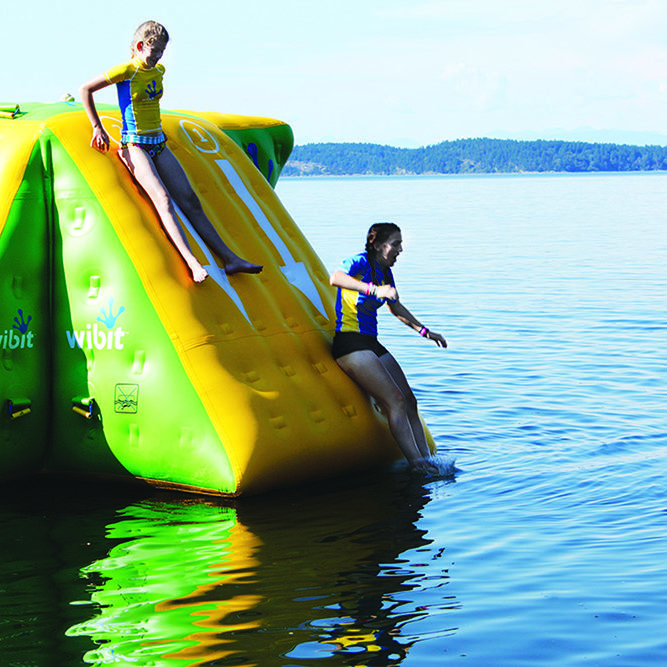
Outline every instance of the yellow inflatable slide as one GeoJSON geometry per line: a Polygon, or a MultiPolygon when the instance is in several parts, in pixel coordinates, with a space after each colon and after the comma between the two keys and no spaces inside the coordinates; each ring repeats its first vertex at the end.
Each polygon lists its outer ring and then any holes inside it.
{"type": "Polygon", "coordinates": [[[5,405],[0,423],[0,462],[5,475],[37,470],[139,478],[157,485],[222,495],[253,493],[363,468],[401,456],[382,415],[330,357],[334,295],[324,267],[271,188],[291,149],[292,135],[288,125],[269,119],[236,117],[213,113],[163,112],[163,123],[171,149],[181,162],[218,233],[236,253],[265,267],[261,274],[227,276],[183,216],[190,246],[211,277],[197,285],[160,226],[156,213],[118,158],[113,146],[120,138],[118,109],[101,108],[102,121],[112,138],[112,151],[104,155],[90,148],[90,126],[80,104],[60,103],[51,105],[25,105],[0,118],[0,298],[0,397],[5,405]]]}

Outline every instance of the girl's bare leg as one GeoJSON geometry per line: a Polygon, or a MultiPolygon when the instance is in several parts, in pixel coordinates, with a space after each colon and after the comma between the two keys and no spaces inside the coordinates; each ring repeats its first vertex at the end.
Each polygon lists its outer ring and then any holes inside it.
{"type": "Polygon", "coordinates": [[[421,455],[425,458],[431,455],[430,449],[428,445],[422,423],[418,412],[417,401],[404,373],[395,358],[390,353],[380,356],[380,361],[387,370],[403,394],[406,400],[406,407],[409,420],[421,455]]]}
{"type": "Polygon", "coordinates": [[[413,431],[408,414],[406,399],[404,395],[388,370],[376,355],[368,350],[352,352],[337,359],[338,365],[369,394],[381,403],[387,410],[390,429],[401,450],[410,463],[416,467],[423,467],[425,455],[421,452],[413,431]]]}
{"type": "Polygon", "coordinates": [[[259,273],[263,267],[244,260],[233,252],[220,237],[204,212],[199,199],[193,189],[182,167],[168,147],[155,159],[155,166],[167,189],[193,226],[209,248],[221,258],[225,265],[225,272],[230,275],[238,272],[251,273],[259,273]]]}
{"type": "Polygon", "coordinates": [[[193,254],[178,222],[173,202],[151,159],[143,149],[131,145],[119,150],[119,155],[122,161],[148,196],[155,207],[159,217],[166,232],[192,273],[193,281],[198,282],[204,281],[208,274],[193,254]]]}

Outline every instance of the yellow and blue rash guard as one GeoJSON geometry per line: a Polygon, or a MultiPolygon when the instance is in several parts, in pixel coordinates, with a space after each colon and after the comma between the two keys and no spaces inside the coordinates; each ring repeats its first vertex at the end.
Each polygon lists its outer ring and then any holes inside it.
{"type": "MultiPolygon", "coordinates": [[[[386,301],[351,290],[338,288],[336,303],[336,332],[354,332],[373,336],[377,336],[377,311],[386,301]]],[[[366,251],[343,260],[337,270],[365,283],[373,282],[371,266],[366,251]]],[[[375,262],[375,270],[376,284],[383,285],[387,284],[395,287],[393,275],[390,268],[383,269],[375,262]]]]}
{"type": "Polygon", "coordinates": [[[164,65],[158,64],[149,68],[135,55],[131,61],[111,68],[105,74],[106,79],[111,83],[116,84],[123,125],[122,130],[122,143],[156,144],[163,142],[165,138],[162,132],[159,101],[163,93],[162,79],[165,71],[164,65]]]}

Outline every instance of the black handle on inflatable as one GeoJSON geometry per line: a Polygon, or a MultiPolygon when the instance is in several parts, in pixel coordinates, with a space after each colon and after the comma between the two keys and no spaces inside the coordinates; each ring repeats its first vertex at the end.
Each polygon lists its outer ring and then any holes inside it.
{"type": "Polygon", "coordinates": [[[81,396],[72,398],[72,410],[76,413],[87,419],[92,419],[95,402],[94,397],[79,397],[81,396]]]}
{"type": "Polygon", "coordinates": [[[31,412],[31,400],[26,398],[27,399],[8,399],[8,413],[10,419],[15,419],[26,415],[31,412]]]}
{"type": "Polygon", "coordinates": [[[8,118],[12,119],[17,117],[21,113],[20,108],[18,104],[14,105],[0,106],[0,118],[8,118]]]}

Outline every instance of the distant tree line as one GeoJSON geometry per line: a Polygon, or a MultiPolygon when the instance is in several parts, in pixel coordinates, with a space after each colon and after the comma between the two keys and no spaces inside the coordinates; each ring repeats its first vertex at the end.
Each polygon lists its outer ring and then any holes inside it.
{"type": "Polygon", "coordinates": [[[667,147],[541,140],[527,141],[479,138],[447,141],[435,145],[414,149],[400,148],[368,143],[321,143],[296,146],[282,172],[283,176],[331,175],[373,175],[553,172],[648,171],[667,170],[667,147]]]}

